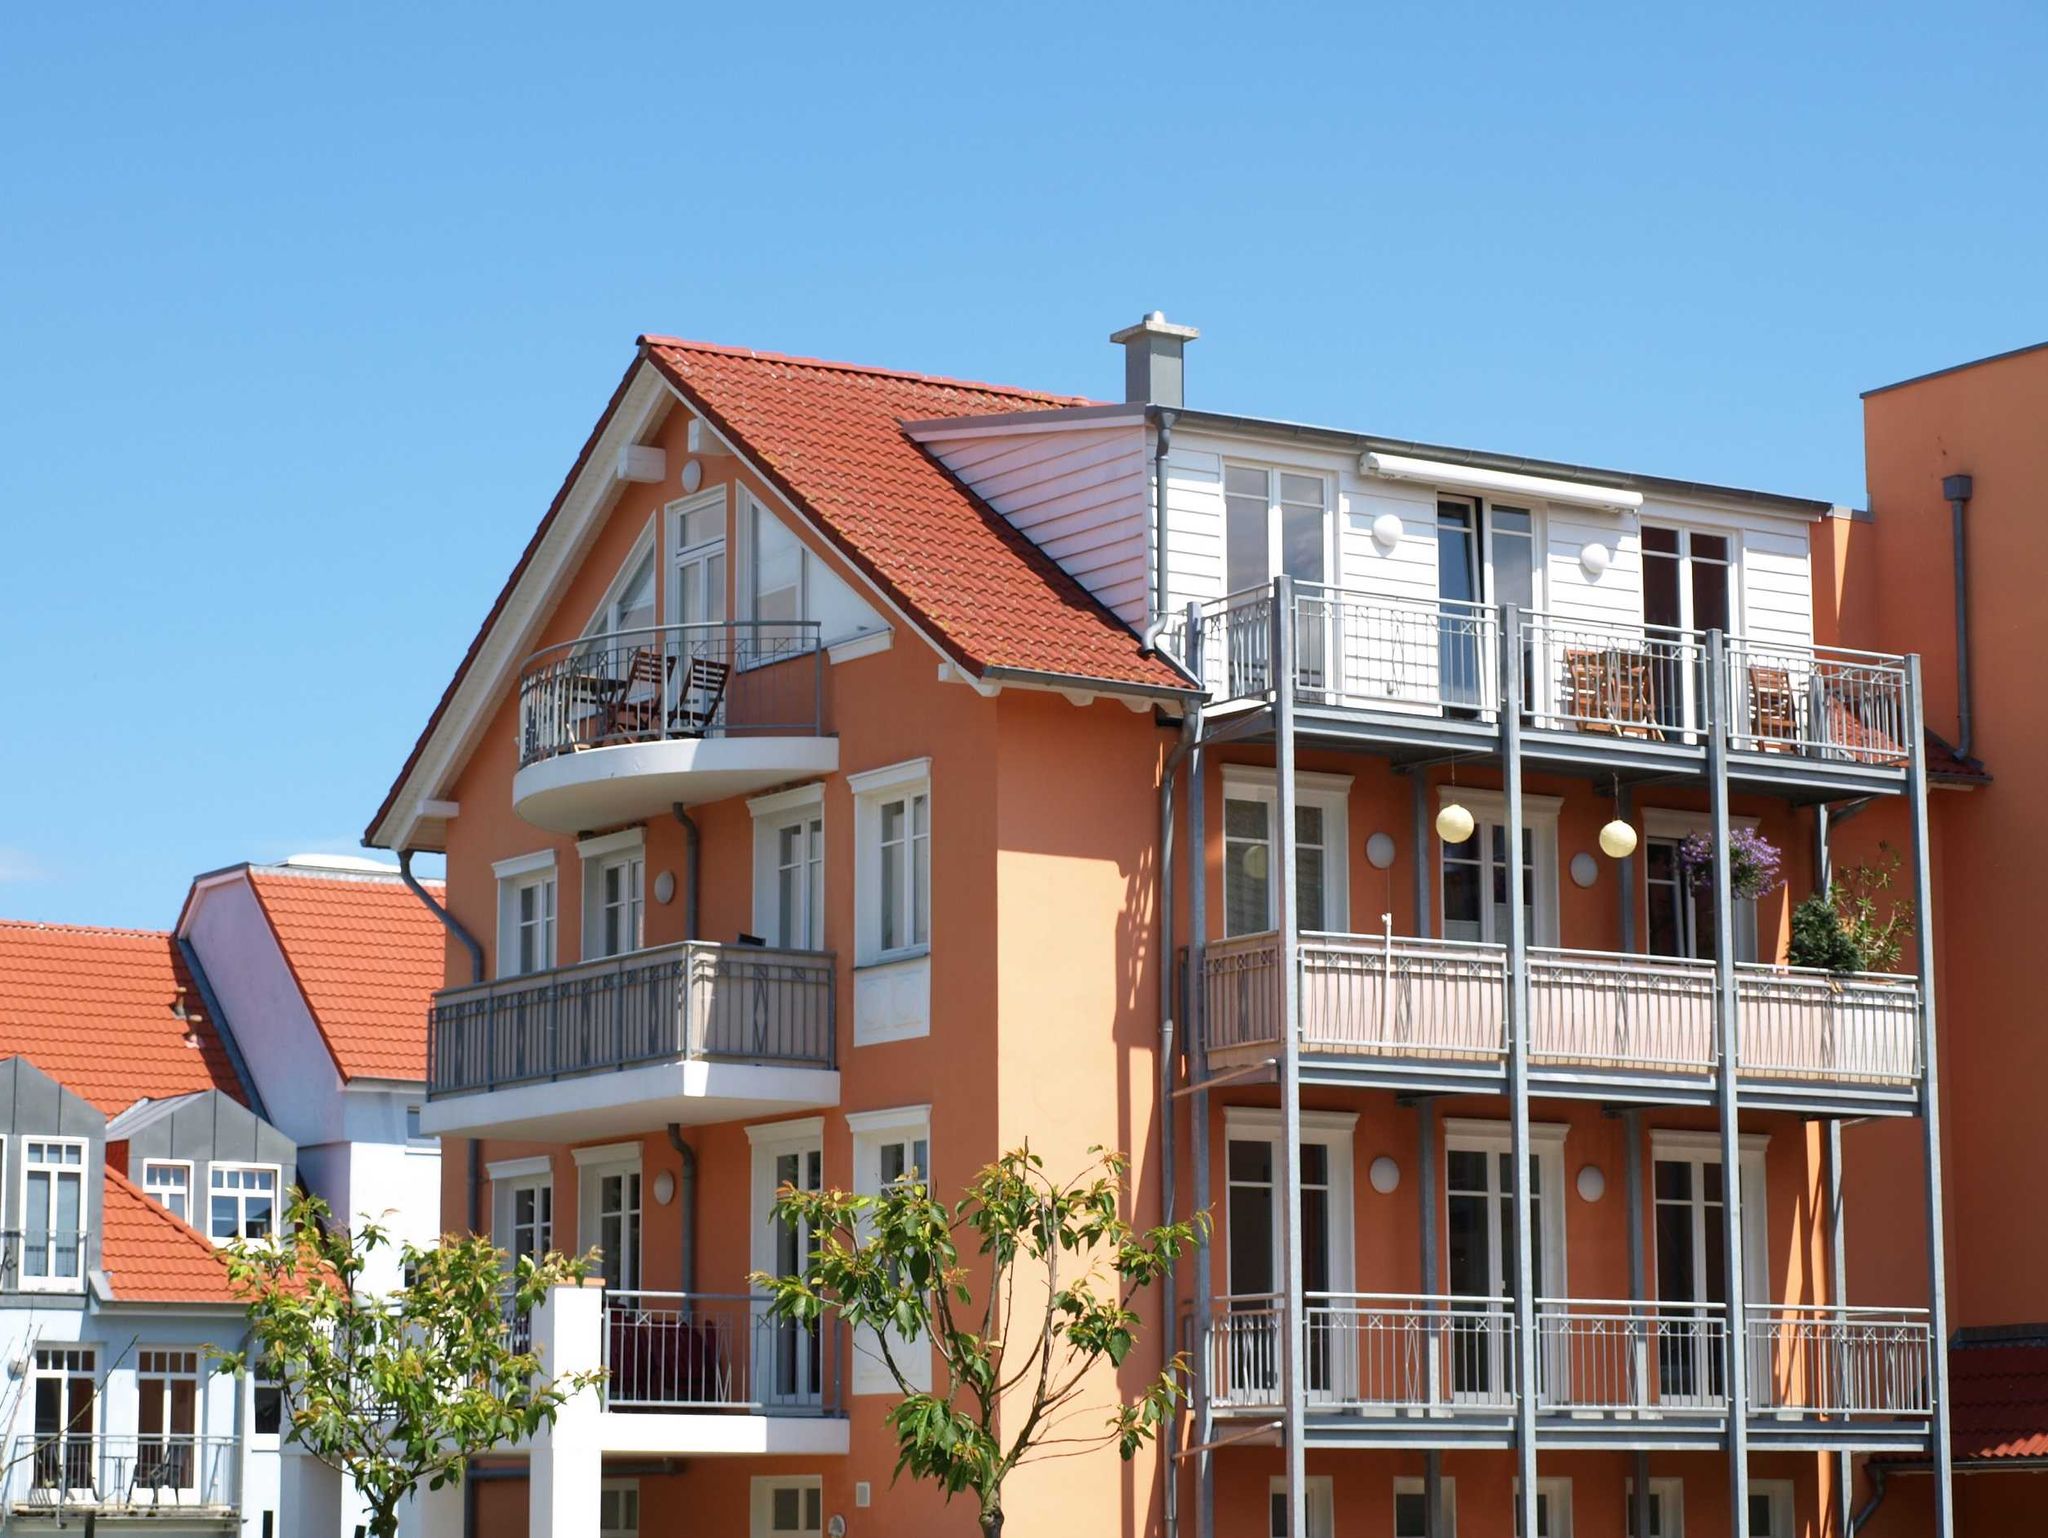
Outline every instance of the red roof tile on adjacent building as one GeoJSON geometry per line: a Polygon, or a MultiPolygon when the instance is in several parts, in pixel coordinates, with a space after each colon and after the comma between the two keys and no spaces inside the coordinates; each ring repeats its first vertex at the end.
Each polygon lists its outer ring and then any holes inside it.
{"type": "Polygon", "coordinates": [[[347,877],[275,867],[249,867],[248,878],[319,1029],[344,1078],[425,1079],[427,1016],[432,994],[444,984],[445,934],[437,919],[397,879],[347,877]]]}
{"type": "Polygon", "coordinates": [[[2024,1458],[2048,1458],[2048,1345],[1987,1343],[1959,1346],[1950,1352],[1951,1444],[1956,1460],[1990,1461],[2024,1458]]]}
{"type": "Polygon", "coordinates": [[[232,1290],[225,1261],[208,1239],[170,1213],[111,1167],[106,1170],[103,1210],[102,1262],[116,1302],[174,1302],[233,1304],[239,1301],[232,1290]]]}
{"type": "Polygon", "coordinates": [[[0,920],[0,1056],[21,1056],[111,1116],[145,1096],[158,1098],[214,1088],[243,1099],[231,1062],[171,935],[165,933],[0,920]],[[182,1001],[186,1019],[172,1012],[182,1001]]]}
{"type": "Polygon", "coordinates": [[[849,562],[872,578],[957,660],[973,671],[1006,668],[1164,689],[1187,689],[1189,683],[1161,657],[1142,655],[1139,638],[1073,577],[961,484],[901,429],[904,421],[1087,405],[1084,399],[649,336],[642,339],[648,355],[692,405],[730,437],[787,497],[811,516],[849,562]]]}

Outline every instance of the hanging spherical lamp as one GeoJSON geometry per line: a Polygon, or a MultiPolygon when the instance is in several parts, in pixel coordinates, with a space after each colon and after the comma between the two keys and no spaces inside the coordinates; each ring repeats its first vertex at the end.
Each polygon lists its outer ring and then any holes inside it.
{"type": "Polygon", "coordinates": [[[1616,860],[1625,859],[1634,853],[1638,844],[1637,832],[1629,822],[1617,817],[1603,826],[1598,835],[1598,842],[1603,853],[1616,860]]]}
{"type": "Polygon", "coordinates": [[[1445,805],[1438,814],[1435,823],[1437,833],[1444,842],[1451,844],[1462,844],[1471,837],[1475,828],[1475,819],[1470,810],[1455,801],[1445,805]]]}

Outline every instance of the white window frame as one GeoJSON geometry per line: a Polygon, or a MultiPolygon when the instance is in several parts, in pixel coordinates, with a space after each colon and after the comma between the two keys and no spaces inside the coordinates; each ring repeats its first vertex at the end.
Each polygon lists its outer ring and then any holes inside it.
{"type": "MultiPolygon", "coordinates": [[[[1334,1538],[1336,1530],[1333,1477],[1326,1475],[1309,1475],[1304,1478],[1303,1487],[1307,1538],[1334,1538]]],[[[1285,1538],[1274,1525],[1275,1503],[1288,1495],[1288,1482],[1284,1476],[1271,1476],[1268,1483],[1267,1528],[1273,1538],[1285,1538]]]]}
{"type": "Polygon", "coordinates": [[[927,756],[846,777],[855,796],[856,868],[856,965],[876,965],[930,954],[936,923],[932,871],[936,826],[930,760],[927,756]],[[898,803],[904,804],[906,879],[903,886],[904,920],[912,932],[907,942],[885,948],[882,923],[883,853],[881,843],[883,809],[898,803]],[[914,800],[924,797],[926,854],[924,863],[926,932],[921,941],[914,936],[917,876],[914,800]]]}
{"type": "MultiPolygon", "coordinates": [[[[1455,1538],[1457,1527],[1456,1482],[1454,1477],[1444,1477],[1439,1480],[1441,1491],[1440,1507],[1443,1520],[1443,1530],[1434,1538],[1455,1538]]],[[[1402,1495],[1427,1496],[1427,1483],[1425,1479],[1402,1475],[1393,1481],[1393,1493],[1397,1502],[1402,1495]]],[[[1408,1538],[1400,1532],[1397,1516],[1389,1527],[1394,1538],[1408,1538]]]]}
{"type": "MultiPolygon", "coordinates": [[[[206,1355],[198,1346],[153,1343],[137,1348],[135,1354],[136,1401],[135,1422],[138,1438],[165,1440],[181,1436],[204,1437],[206,1429],[206,1395],[203,1388],[210,1374],[201,1368],[206,1355]],[[176,1380],[193,1384],[193,1429],[188,1433],[166,1429],[146,1433],[141,1430],[143,1401],[142,1381],[146,1378],[155,1379],[167,1386],[176,1380]],[[192,1368],[152,1371],[146,1361],[153,1355],[192,1359],[192,1368]]],[[[196,1445],[192,1455],[195,1463],[200,1455],[196,1445]]],[[[169,1402],[167,1397],[163,1408],[168,1412],[169,1402]]]]}
{"type": "Polygon", "coordinates": [[[22,1292],[80,1292],[84,1287],[92,1209],[91,1148],[88,1138],[25,1135],[20,1137],[18,1188],[21,1233],[17,1285],[22,1292]],[[58,1178],[66,1174],[74,1174],[78,1181],[79,1233],[75,1236],[76,1274],[58,1274],[56,1270],[60,1233],[54,1226],[58,1178]],[[51,1176],[49,1209],[53,1226],[40,1237],[27,1230],[29,1180],[34,1172],[51,1176]],[[79,1156],[76,1164],[34,1157],[32,1149],[75,1149],[79,1156]],[[45,1275],[30,1276],[27,1262],[29,1249],[39,1241],[42,1247],[45,1275]]]}
{"type": "Polygon", "coordinates": [[[495,862],[493,869],[498,891],[498,935],[496,975],[501,978],[533,975],[554,969],[559,963],[559,891],[556,854],[552,848],[495,862]],[[521,891],[545,888],[542,904],[542,965],[522,970],[518,966],[520,935],[524,923],[518,911],[521,891]]]}
{"type": "MultiPolygon", "coordinates": [[[[1481,605],[1496,608],[1500,603],[1496,552],[1497,534],[1496,512],[1522,513],[1529,517],[1532,573],[1532,609],[1545,610],[1547,592],[1548,504],[1541,499],[1494,496],[1469,491],[1439,490],[1432,497],[1431,529],[1434,535],[1441,530],[1444,504],[1462,504],[1472,515],[1471,531],[1475,544],[1477,589],[1481,605]]],[[[1440,535],[1435,550],[1442,551],[1440,535]]]]}
{"type": "MultiPolygon", "coordinates": [[[[1353,782],[1352,776],[1296,771],[1295,792],[1297,806],[1320,809],[1324,820],[1323,933],[1345,933],[1349,926],[1348,806],[1353,782]]],[[[1273,769],[1231,764],[1223,770],[1224,823],[1223,924],[1227,932],[1231,906],[1228,888],[1230,876],[1229,846],[1232,841],[1227,832],[1227,803],[1233,801],[1258,802],[1267,808],[1267,930],[1277,927],[1278,884],[1274,877],[1273,837],[1277,834],[1277,775],[1273,769]]]]}
{"type": "MultiPolygon", "coordinates": [[[[1787,1479],[1762,1479],[1752,1478],[1749,1483],[1750,1497],[1762,1496],[1769,1499],[1774,1532],[1769,1538],[1791,1538],[1797,1531],[1797,1511],[1796,1488],[1794,1481],[1787,1479]]],[[[1744,1512],[1744,1531],[1748,1531],[1747,1521],[1748,1513],[1744,1512]]]]}
{"type": "MultiPolygon", "coordinates": [[[[1650,887],[1647,844],[1651,840],[1681,841],[1695,834],[1713,835],[1713,820],[1710,814],[1687,810],[1649,807],[1641,810],[1644,847],[1638,855],[1642,871],[1639,917],[1646,946],[1650,927],[1649,903],[1650,887]]],[[[1737,963],[1753,963],[1757,960],[1759,945],[1757,900],[1736,898],[1733,902],[1737,963]]],[[[1740,830],[1756,831],[1761,823],[1755,816],[1730,816],[1730,834],[1740,830]]],[[[1697,957],[1697,934],[1686,935],[1687,955],[1697,957]]],[[[1713,901],[1711,892],[1702,894],[1703,900],[1713,901]]]]}
{"type": "Polygon", "coordinates": [[[239,1213],[235,1238],[242,1238],[247,1216],[248,1199],[252,1193],[248,1188],[216,1193],[215,1178],[226,1173],[267,1173],[272,1177],[270,1233],[265,1237],[276,1238],[280,1230],[285,1196],[281,1165],[256,1161],[216,1161],[208,1164],[206,1224],[202,1231],[217,1245],[233,1242],[213,1236],[212,1204],[216,1194],[231,1195],[236,1199],[239,1213]]]}
{"type": "Polygon", "coordinates": [[[824,787],[820,782],[748,800],[753,825],[754,855],[753,931],[773,946],[802,950],[824,950],[826,932],[824,787]],[[781,919],[782,837],[788,830],[797,829],[802,847],[797,868],[802,871],[800,933],[784,933],[781,919]]]}
{"type": "MultiPolygon", "coordinates": [[[[1532,903],[1528,917],[1530,944],[1543,948],[1559,945],[1558,822],[1562,798],[1524,793],[1522,798],[1525,829],[1529,832],[1533,858],[1532,903]]],[[[1489,826],[1506,826],[1505,796],[1502,791],[1441,784],[1437,787],[1439,809],[1456,802],[1472,813],[1475,823],[1475,837],[1483,856],[1490,858],[1489,826]]],[[[1446,896],[1443,861],[1448,846],[1435,839],[1435,880],[1438,935],[1447,935],[1446,896]]],[[[1482,932],[1490,906],[1490,895],[1482,881],[1481,910],[1482,932]]],[[[1504,935],[1491,943],[1505,943],[1504,935]]]]}
{"type": "Polygon", "coordinates": [[[629,582],[642,562],[648,562],[652,587],[650,628],[659,625],[661,568],[656,519],[650,517],[631,549],[616,571],[602,599],[594,609],[584,631],[585,637],[616,634],[623,628],[620,622],[624,617],[619,607],[626,595],[629,582]]]}
{"type": "MultiPolygon", "coordinates": [[[[1539,1280],[1537,1297],[1566,1297],[1568,1283],[1565,1156],[1569,1125],[1564,1123],[1532,1123],[1530,1127],[1531,1159],[1537,1162],[1543,1198],[1540,1209],[1543,1238],[1543,1275],[1539,1280]]],[[[1438,1223],[1447,1227],[1449,1190],[1448,1158],[1453,1150],[1512,1157],[1512,1130],[1507,1122],[1473,1118],[1446,1118],[1443,1123],[1443,1143],[1439,1173],[1439,1201],[1447,1204],[1438,1214],[1438,1223]]]]}
{"type": "MultiPolygon", "coordinates": [[[[882,1158],[885,1149],[923,1142],[926,1152],[926,1167],[918,1171],[927,1187],[931,1187],[931,1106],[927,1104],[850,1113],[845,1118],[852,1140],[855,1195],[876,1196],[883,1193],[882,1158]]],[[[862,1330],[853,1335],[850,1352],[849,1392],[855,1395],[894,1394],[901,1390],[870,1333],[862,1330]]],[[[932,1385],[929,1342],[890,1338],[889,1353],[913,1388],[924,1391],[932,1385]]],[[[916,1161],[906,1148],[905,1167],[916,1161]]]]}
{"type": "MultiPolygon", "coordinates": [[[[1574,1531],[1572,1504],[1572,1481],[1569,1476],[1551,1477],[1539,1476],[1535,1483],[1539,1499],[1548,1502],[1549,1520],[1547,1528],[1538,1534],[1538,1538],[1571,1538],[1574,1531]]],[[[1518,1528],[1520,1516],[1520,1483],[1518,1475],[1512,1483],[1515,1516],[1513,1520],[1518,1528]]]]}
{"type": "Polygon", "coordinates": [[[537,1253],[544,1253],[553,1248],[553,1169],[551,1157],[540,1156],[490,1162],[485,1168],[493,1191],[492,1233],[498,1248],[510,1254],[517,1254],[513,1237],[517,1228],[517,1198],[523,1192],[535,1194],[538,1214],[540,1194],[545,1193],[547,1209],[547,1243],[537,1253]]]}
{"type": "MultiPolygon", "coordinates": [[[[1768,1173],[1767,1166],[1768,1133],[1739,1133],[1738,1159],[1740,1168],[1745,1290],[1750,1302],[1770,1302],[1767,1277],[1769,1230],[1767,1210],[1768,1173]]],[[[1684,1162],[1695,1166],[1692,1205],[1703,1210],[1699,1166],[1723,1163],[1719,1133],[1651,1128],[1649,1186],[1652,1226],[1648,1257],[1652,1296],[1659,1292],[1654,1224],[1656,1205],[1656,1165],[1661,1162],[1684,1162]]],[[[1703,1258],[1706,1250],[1702,1241],[1695,1253],[1703,1258]]]]}
{"type": "MultiPolygon", "coordinates": [[[[774,1218],[774,1204],[779,1184],[776,1165],[784,1157],[794,1158],[802,1175],[804,1161],[816,1159],[817,1188],[824,1188],[823,1121],[819,1116],[748,1125],[745,1131],[750,1145],[751,1185],[749,1252],[753,1270],[779,1275],[784,1266],[777,1249],[781,1236],[774,1218]]],[[[780,1396],[790,1391],[784,1385],[783,1374],[787,1371],[798,1402],[822,1402],[824,1362],[821,1346],[796,1339],[801,1326],[783,1324],[752,1331],[750,1346],[756,1391],[780,1396]],[[814,1378],[811,1365],[814,1354],[818,1367],[814,1378]]],[[[798,1249],[808,1249],[809,1235],[799,1236],[798,1249]]]]}
{"type": "MultiPolygon", "coordinates": [[[[1300,1113],[1300,1141],[1326,1147],[1329,1170],[1330,1241],[1330,1291],[1337,1293],[1352,1291],[1355,1277],[1355,1197],[1353,1171],[1357,1113],[1305,1110],[1300,1113]]],[[[1225,1107],[1225,1198],[1228,1223],[1228,1143],[1265,1141],[1272,1149],[1274,1183],[1272,1251],[1277,1276],[1281,1249],[1279,1226],[1284,1220],[1284,1126],[1282,1113],[1276,1109],[1233,1105],[1225,1107]]],[[[1229,1245],[1223,1247],[1225,1294],[1236,1291],[1229,1274],[1229,1245]]]]}
{"type": "Polygon", "coordinates": [[[637,827],[578,841],[577,848],[582,867],[583,891],[583,960],[628,955],[645,947],[646,873],[645,828],[637,827]],[[604,936],[609,904],[605,889],[607,877],[613,870],[621,871],[627,884],[624,904],[628,943],[619,947],[607,946],[604,936]]]}
{"type": "MultiPolygon", "coordinates": [[[[1684,1522],[1683,1477],[1653,1476],[1647,1482],[1649,1492],[1658,1505],[1654,1510],[1652,1531],[1647,1538],[1684,1538],[1684,1522]]],[[[1631,1475],[1624,1481],[1624,1532],[1625,1538],[1636,1538],[1633,1527],[1634,1515],[1635,1481],[1631,1475]]]]}
{"type": "Polygon", "coordinates": [[[739,618],[769,624],[800,623],[813,619],[811,605],[811,552],[802,537],[763,500],[742,488],[739,500],[741,538],[745,554],[740,592],[739,618]],[[796,611],[793,620],[762,620],[758,612],[760,559],[760,520],[766,518],[791,542],[796,552],[796,572],[795,585],[796,611]]]}
{"type": "Polygon", "coordinates": [[[828,1521],[823,1504],[822,1477],[817,1475],[752,1476],[750,1484],[750,1526],[752,1538],[782,1538],[786,1534],[797,1538],[822,1538],[828,1521]],[[773,1503],[777,1492],[791,1489],[804,1493],[817,1492],[818,1520],[816,1525],[777,1529],[773,1524],[773,1503]]]}
{"type": "Polygon", "coordinates": [[[1287,504],[1281,493],[1283,474],[1315,480],[1322,488],[1323,584],[1333,586],[1341,584],[1340,547],[1334,479],[1328,470],[1305,465],[1256,460],[1232,456],[1224,461],[1216,489],[1223,500],[1223,565],[1228,583],[1229,499],[1229,475],[1233,470],[1257,473],[1265,476],[1266,568],[1262,582],[1267,585],[1284,569],[1283,508],[1287,504]]]}
{"type": "MultiPolygon", "coordinates": [[[[99,1373],[100,1349],[98,1342],[74,1342],[34,1346],[25,1406],[30,1430],[40,1438],[46,1436],[83,1440],[99,1438],[106,1415],[107,1379],[99,1373]],[[91,1383],[90,1414],[87,1424],[74,1430],[68,1421],[55,1432],[45,1433],[35,1426],[39,1381],[52,1378],[60,1382],[60,1403],[64,1411],[70,1410],[69,1382],[82,1378],[91,1383]]],[[[60,1453],[60,1462],[68,1474],[71,1460],[60,1453]]],[[[61,1488],[51,1485],[36,1487],[45,1490],[61,1488]]]]}
{"type": "Polygon", "coordinates": [[[1651,516],[1638,519],[1635,553],[1643,569],[1637,611],[1642,623],[1648,623],[1645,613],[1648,597],[1647,567],[1650,560],[1673,558],[1649,552],[1642,534],[1651,529],[1673,532],[1678,536],[1679,595],[1681,616],[1680,630],[1701,630],[1694,611],[1692,569],[1697,558],[1711,565],[1726,565],[1728,572],[1728,634],[1741,634],[1744,616],[1743,597],[1744,545],[1743,532],[1738,526],[1719,526],[1698,521],[1651,516]],[[1726,540],[1728,557],[1725,563],[1692,555],[1692,542],[1695,535],[1726,540]]]}
{"type": "Polygon", "coordinates": [[[150,1158],[143,1162],[141,1183],[145,1194],[188,1225],[195,1226],[193,1209],[195,1174],[195,1163],[190,1160],[150,1158]],[[181,1214],[176,1213],[162,1197],[165,1187],[152,1182],[152,1176],[161,1171],[182,1171],[182,1191],[186,1210],[181,1214]]]}
{"type": "Polygon", "coordinates": [[[681,593],[686,568],[704,566],[708,575],[708,562],[719,561],[720,583],[715,607],[721,620],[730,612],[726,589],[730,582],[730,537],[727,490],[722,484],[670,502],[664,509],[664,536],[668,551],[663,608],[669,624],[683,624],[681,593]],[[684,545],[683,533],[691,516],[716,510],[719,533],[717,538],[684,545]]]}
{"type": "Polygon", "coordinates": [[[634,1478],[606,1478],[601,1482],[600,1491],[601,1502],[597,1538],[640,1538],[641,1500],[640,1482],[634,1478]],[[605,1495],[630,1495],[632,1521],[630,1525],[619,1523],[606,1524],[601,1501],[605,1495]]]}
{"type": "MultiPolygon", "coordinates": [[[[578,1173],[578,1249],[583,1252],[600,1245],[605,1215],[601,1206],[602,1182],[609,1177],[632,1177],[632,1201],[621,1213],[631,1219],[632,1245],[619,1259],[615,1277],[607,1274],[606,1285],[617,1291],[638,1291],[642,1285],[647,1195],[642,1166],[642,1144],[635,1142],[573,1149],[572,1154],[578,1173]]],[[[609,1265],[613,1257],[607,1250],[604,1264],[609,1265]]]]}

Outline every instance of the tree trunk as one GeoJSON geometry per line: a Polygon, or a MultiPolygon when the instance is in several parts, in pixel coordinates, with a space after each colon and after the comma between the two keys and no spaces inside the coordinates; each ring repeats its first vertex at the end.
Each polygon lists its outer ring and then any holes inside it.
{"type": "Polygon", "coordinates": [[[980,1524],[983,1538],[1001,1538],[1004,1520],[1000,1507],[992,1510],[984,1509],[980,1516],[980,1524]]]}
{"type": "Polygon", "coordinates": [[[399,1520],[395,1500],[388,1506],[373,1506],[369,1513],[368,1527],[371,1538],[396,1538],[399,1530],[399,1520]]]}

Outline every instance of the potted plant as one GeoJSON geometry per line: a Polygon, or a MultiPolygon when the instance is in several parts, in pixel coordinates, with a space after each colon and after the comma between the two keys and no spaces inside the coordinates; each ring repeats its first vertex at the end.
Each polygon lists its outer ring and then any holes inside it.
{"type": "Polygon", "coordinates": [[[1792,966],[1820,968],[1835,973],[1897,971],[1906,939],[1913,931],[1914,905],[1904,897],[1881,900],[1895,883],[1900,857],[1888,844],[1880,843],[1877,858],[1869,864],[1842,867],[1827,892],[1806,898],[1794,911],[1789,959],[1792,966]]]}
{"type": "MultiPolygon", "coordinates": [[[[1739,827],[1731,832],[1728,851],[1732,894],[1738,900],[1755,900],[1783,884],[1781,852],[1757,830],[1739,827]]],[[[1690,885],[1701,890],[1711,889],[1715,854],[1714,840],[1707,833],[1694,833],[1682,841],[1677,855],[1690,885]]]]}

